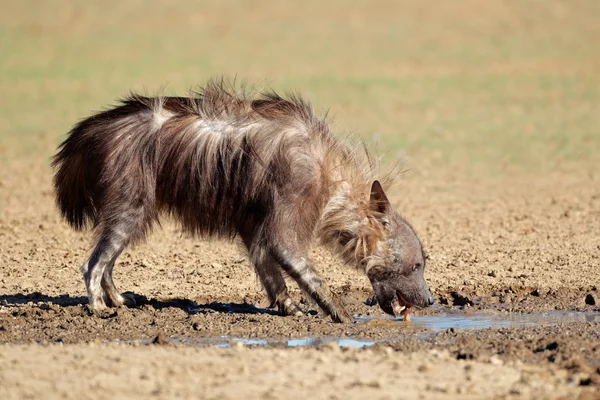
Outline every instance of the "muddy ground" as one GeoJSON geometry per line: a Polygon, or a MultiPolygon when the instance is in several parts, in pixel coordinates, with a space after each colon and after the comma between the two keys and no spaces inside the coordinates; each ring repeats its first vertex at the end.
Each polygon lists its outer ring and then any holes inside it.
{"type": "MultiPolygon", "coordinates": [[[[595,398],[600,394],[600,324],[597,318],[585,322],[527,327],[519,326],[472,330],[450,329],[432,333],[399,321],[385,320],[380,308],[367,305],[370,292],[367,278],[343,266],[318,247],[310,256],[355,316],[375,319],[348,324],[332,324],[296,291],[292,292],[308,313],[303,317],[281,317],[267,307],[267,301],[243,253],[235,243],[204,241],[186,237],[169,221],[155,231],[147,243],[127,251],[120,259],[115,274],[118,286],[137,295],[138,307],[111,310],[98,317],[89,312],[78,268],[89,250],[89,234],[74,233],[60,220],[54,208],[47,171],[41,170],[38,183],[24,187],[10,172],[2,175],[0,230],[2,273],[0,280],[0,383],[2,398],[38,397],[51,388],[57,397],[77,397],[86,392],[91,397],[193,396],[197,392],[208,398],[263,397],[304,396],[318,386],[321,398],[362,397],[366,394],[388,399],[403,394],[410,398],[490,397],[595,398]],[[332,343],[303,349],[255,348],[233,343],[230,349],[198,347],[194,339],[222,337],[283,339],[313,337],[337,337],[378,342],[370,348],[341,349],[332,343]],[[81,369],[88,378],[79,379],[81,369]]],[[[420,195],[409,199],[394,193],[395,204],[411,220],[422,237],[430,257],[426,277],[436,299],[435,307],[415,311],[414,316],[485,313],[541,313],[558,310],[599,312],[597,236],[589,234],[599,230],[600,191],[596,180],[563,173],[547,180],[512,182],[511,186],[481,184],[470,189],[468,201],[459,198],[453,185],[419,183],[415,173],[407,177],[400,188],[420,195]],[[570,189],[556,187],[554,178],[570,189]]]]}

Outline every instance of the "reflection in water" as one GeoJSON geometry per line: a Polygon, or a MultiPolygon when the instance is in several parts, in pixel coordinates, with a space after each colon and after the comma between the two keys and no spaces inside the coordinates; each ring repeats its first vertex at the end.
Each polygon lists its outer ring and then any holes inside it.
{"type": "MultiPolygon", "coordinates": [[[[407,329],[428,330],[433,333],[451,328],[458,330],[467,330],[523,326],[542,326],[580,322],[600,322],[600,313],[587,312],[562,312],[558,311],[538,314],[468,313],[460,312],[450,313],[434,316],[412,316],[410,324],[398,319],[366,318],[356,318],[357,322],[367,323],[380,321],[393,324],[398,323],[405,324],[407,329]]],[[[238,343],[249,346],[296,347],[317,346],[331,343],[335,343],[341,347],[347,347],[360,348],[375,345],[376,341],[363,340],[324,336],[288,339],[252,339],[224,336],[203,338],[185,336],[172,339],[173,341],[188,345],[206,347],[230,347],[238,343]]],[[[421,335],[417,336],[425,339],[426,335],[421,335]]]]}
{"type": "Polygon", "coordinates": [[[374,341],[355,340],[353,339],[332,337],[322,336],[318,337],[298,338],[286,340],[270,339],[253,339],[225,336],[202,338],[183,336],[184,337],[172,338],[173,341],[188,345],[204,347],[230,347],[238,343],[248,346],[261,346],[284,347],[300,347],[317,346],[336,342],[339,347],[350,347],[359,348],[374,345],[374,341]]]}
{"type": "MultiPolygon", "coordinates": [[[[578,322],[600,322],[600,314],[591,312],[573,312],[557,311],[553,312],[535,314],[491,313],[474,313],[470,314],[462,313],[452,313],[436,316],[411,316],[411,320],[410,327],[426,329],[436,332],[451,328],[464,330],[526,326],[543,326],[554,325],[564,323],[566,324],[578,322]]],[[[364,318],[356,320],[368,321],[369,319],[364,318]]],[[[403,320],[398,319],[399,323],[403,320]]]]}
{"type": "Polygon", "coordinates": [[[353,340],[355,339],[328,337],[308,337],[310,338],[291,339],[287,341],[287,346],[290,347],[313,346],[321,345],[333,342],[337,343],[341,347],[351,347],[360,348],[372,345],[376,343],[373,341],[353,340]]]}

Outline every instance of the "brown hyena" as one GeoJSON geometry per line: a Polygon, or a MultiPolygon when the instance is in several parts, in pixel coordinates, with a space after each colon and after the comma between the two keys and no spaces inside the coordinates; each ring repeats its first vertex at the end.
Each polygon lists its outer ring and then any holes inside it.
{"type": "Polygon", "coordinates": [[[85,119],[73,128],[53,159],[54,181],[58,205],[63,216],[76,230],[93,224],[95,235],[95,247],[87,261],[81,266],[92,310],[99,310],[109,306],[134,305],[133,298],[118,293],[112,278],[115,261],[126,246],[143,239],[161,213],[171,215],[192,235],[233,239],[240,238],[272,303],[285,315],[302,313],[289,296],[283,273],[287,274],[335,321],[350,321],[351,317],[307,259],[307,249],[315,238],[339,255],[349,265],[364,271],[370,280],[381,309],[393,315],[413,305],[427,306],[434,302],[424,280],[425,258],[420,241],[409,224],[393,210],[379,182],[369,152],[358,146],[351,146],[332,135],[325,120],[315,116],[309,104],[297,96],[282,97],[272,92],[261,94],[253,98],[221,80],[211,80],[204,89],[190,97],[149,97],[131,95],[118,106],[85,119]]]}

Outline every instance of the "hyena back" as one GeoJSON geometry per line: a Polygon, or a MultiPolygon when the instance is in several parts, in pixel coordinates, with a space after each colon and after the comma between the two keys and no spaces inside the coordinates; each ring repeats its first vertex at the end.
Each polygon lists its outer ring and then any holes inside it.
{"type": "Polygon", "coordinates": [[[161,213],[172,215],[191,235],[241,239],[273,306],[277,306],[284,315],[302,313],[289,296],[283,273],[290,275],[334,321],[352,320],[350,316],[306,258],[308,248],[315,236],[340,255],[345,262],[366,271],[383,310],[395,314],[402,307],[431,304],[431,297],[423,278],[424,258],[420,242],[410,226],[393,211],[378,181],[374,182],[372,162],[368,154],[345,144],[332,135],[325,120],[316,117],[308,103],[296,96],[283,97],[269,92],[255,99],[240,93],[222,81],[213,80],[201,91],[190,97],[148,97],[132,95],[116,107],[84,119],[71,130],[53,159],[57,203],[63,216],[77,230],[93,224],[96,243],[91,255],[81,268],[87,288],[91,308],[98,311],[108,306],[134,305],[134,299],[119,293],[111,277],[115,261],[127,245],[143,240],[161,213]]]}

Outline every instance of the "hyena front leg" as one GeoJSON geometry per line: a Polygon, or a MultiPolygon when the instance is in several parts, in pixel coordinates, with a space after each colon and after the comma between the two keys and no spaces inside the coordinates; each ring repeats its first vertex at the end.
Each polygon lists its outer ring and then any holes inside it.
{"type": "Polygon", "coordinates": [[[301,255],[299,251],[290,250],[280,246],[275,246],[271,252],[273,257],[279,264],[298,284],[302,290],[309,294],[322,310],[330,316],[334,322],[349,322],[354,321],[352,317],[343,306],[337,297],[331,290],[305,258],[301,255]]]}

